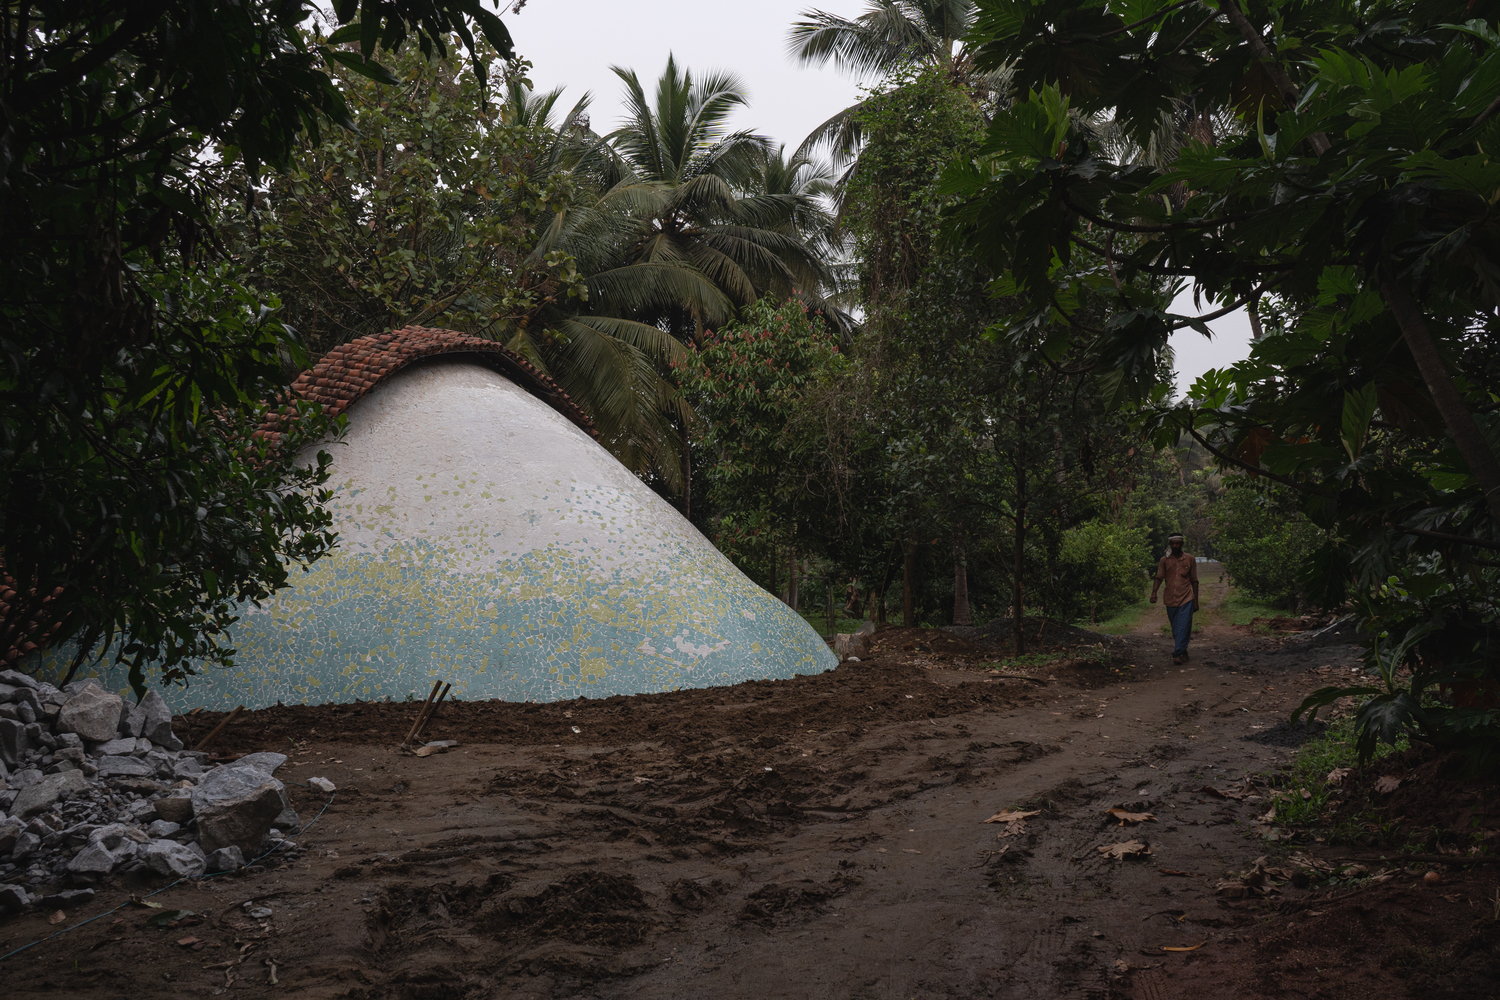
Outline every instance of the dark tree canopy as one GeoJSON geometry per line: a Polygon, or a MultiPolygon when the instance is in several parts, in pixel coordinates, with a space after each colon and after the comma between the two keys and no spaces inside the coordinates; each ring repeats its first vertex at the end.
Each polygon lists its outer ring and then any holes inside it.
{"type": "Polygon", "coordinates": [[[503,55],[511,42],[498,17],[474,0],[339,0],[334,9],[339,26],[324,45],[310,45],[301,30],[316,8],[283,0],[63,0],[3,5],[0,21],[0,355],[0,558],[14,590],[0,612],[0,658],[13,659],[38,642],[75,638],[84,648],[111,637],[136,665],[229,657],[218,638],[236,600],[260,599],[284,581],[287,563],[315,559],[333,541],[315,489],[326,473],[291,468],[296,446],[326,429],[310,414],[273,454],[249,439],[265,405],[284,383],[283,368],[302,363],[297,336],[277,320],[275,299],[245,289],[236,270],[217,262],[219,245],[206,211],[203,169],[216,148],[243,162],[250,176],[286,165],[300,135],[350,123],[343,97],[323,67],[332,61],[373,76],[390,77],[374,56],[410,43],[434,51],[456,35],[473,53],[477,30],[503,55]]]}

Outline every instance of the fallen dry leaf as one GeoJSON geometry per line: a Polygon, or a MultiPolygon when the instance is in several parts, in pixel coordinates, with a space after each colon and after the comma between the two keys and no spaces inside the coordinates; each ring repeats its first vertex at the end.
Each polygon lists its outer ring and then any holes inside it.
{"type": "Polygon", "coordinates": [[[1338,786],[1352,773],[1352,769],[1348,768],[1335,768],[1329,772],[1325,780],[1329,786],[1338,786]]]}
{"type": "Polygon", "coordinates": [[[1188,871],[1168,869],[1162,869],[1158,868],[1158,873],[1169,876],[1188,877],[1194,878],[1201,877],[1198,873],[1193,873],[1188,871]]]}
{"type": "Polygon", "coordinates": [[[1016,811],[1007,809],[999,812],[982,822],[987,823],[1003,823],[1003,828],[997,835],[997,839],[1016,836],[1025,833],[1027,829],[1026,819],[1039,814],[1040,810],[1030,811],[1016,811]]]}
{"type": "Polygon", "coordinates": [[[1156,817],[1150,813],[1140,813],[1130,812],[1120,808],[1112,808],[1106,811],[1106,814],[1120,820],[1122,826],[1128,823],[1140,823],[1146,821],[1155,821],[1156,817]]]}
{"type": "Polygon", "coordinates": [[[1335,870],[1335,865],[1330,862],[1311,857],[1299,851],[1290,856],[1288,860],[1293,866],[1303,870],[1321,873],[1330,873],[1335,870]]]}
{"type": "Polygon", "coordinates": [[[66,914],[63,910],[57,910],[48,917],[48,924],[55,925],[62,923],[67,919],[66,914]]]}
{"type": "Polygon", "coordinates": [[[1402,782],[1402,779],[1394,776],[1383,776],[1376,781],[1375,786],[1375,791],[1385,794],[1391,793],[1398,789],[1402,782]]]}
{"type": "Polygon", "coordinates": [[[190,947],[200,942],[200,938],[193,936],[189,936],[177,940],[176,944],[183,947],[190,947]]]}
{"type": "Polygon", "coordinates": [[[1258,822],[1263,823],[1269,823],[1273,821],[1275,817],[1275,807],[1273,803],[1267,810],[1266,812],[1258,817],[1258,822]]]}
{"type": "Polygon", "coordinates": [[[1007,823],[1028,818],[1040,814],[1040,810],[1030,811],[1023,811],[1004,809],[981,822],[986,823],[1007,823]]]}
{"type": "Polygon", "coordinates": [[[1126,842],[1100,846],[1096,849],[1101,853],[1116,860],[1122,860],[1128,857],[1138,857],[1149,856],[1151,852],[1148,846],[1138,840],[1132,840],[1126,842]]]}
{"type": "Polygon", "coordinates": [[[1237,800],[1241,800],[1246,796],[1246,791],[1227,791],[1221,790],[1212,786],[1203,786],[1199,791],[1219,798],[1237,800]]]}
{"type": "Polygon", "coordinates": [[[1191,946],[1162,946],[1162,951],[1178,953],[1183,952],[1191,952],[1197,950],[1206,944],[1207,940],[1191,946]]]}

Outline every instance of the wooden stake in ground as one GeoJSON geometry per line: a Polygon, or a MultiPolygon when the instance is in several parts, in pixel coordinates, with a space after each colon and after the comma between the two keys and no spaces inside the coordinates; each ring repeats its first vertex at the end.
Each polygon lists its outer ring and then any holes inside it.
{"type": "Polygon", "coordinates": [[[412,726],[401,746],[409,745],[416,734],[418,727],[421,723],[439,690],[443,682],[440,680],[436,680],[424,704],[413,722],[412,726]]]}
{"type": "Polygon", "coordinates": [[[419,721],[418,727],[414,735],[413,739],[420,739],[420,738],[428,723],[435,714],[443,701],[451,690],[451,684],[445,684],[441,692],[430,708],[419,721]]]}
{"type": "Polygon", "coordinates": [[[225,729],[238,715],[245,708],[242,704],[231,711],[226,718],[194,747],[194,751],[201,751],[225,729]]]}

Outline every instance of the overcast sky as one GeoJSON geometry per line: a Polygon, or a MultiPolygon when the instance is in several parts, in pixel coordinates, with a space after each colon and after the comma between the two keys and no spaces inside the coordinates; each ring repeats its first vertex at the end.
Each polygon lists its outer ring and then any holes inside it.
{"type": "MultiPolygon", "coordinates": [[[[670,52],[697,76],[714,69],[737,73],[748,89],[751,104],[732,119],[733,128],[751,128],[793,149],[817,126],[858,98],[860,82],[835,70],[798,67],[786,53],[787,29],[802,11],[815,7],[852,18],[865,8],[864,0],[669,0],[529,0],[520,14],[503,13],[520,54],[533,62],[532,80],[540,91],[565,85],[562,108],[569,108],[586,91],[592,92],[591,124],[601,135],[618,126],[622,115],[621,82],[609,69],[614,64],[635,70],[649,93],[670,52]]],[[[1189,328],[1173,336],[1181,393],[1206,369],[1228,365],[1248,354],[1249,328],[1242,311],[1211,324],[1216,336],[1209,341],[1189,328]]],[[[1193,312],[1190,295],[1178,299],[1177,311],[1193,312]]],[[[1216,306],[1206,305],[1196,312],[1211,312],[1216,306]]]]}

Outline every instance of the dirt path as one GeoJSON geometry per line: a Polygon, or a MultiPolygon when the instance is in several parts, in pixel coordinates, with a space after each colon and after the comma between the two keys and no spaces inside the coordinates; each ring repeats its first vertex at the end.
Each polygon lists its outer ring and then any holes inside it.
{"type": "MultiPolygon", "coordinates": [[[[1169,666],[1170,642],[1151,618],[1115,651],[1121,675],[1091,664],[1036,672],[1037,684],[988,672],[983,650],[938,632],[882,631],[873,660],[814,677],[704,691],[537,706],[479,703],[454,706],[429,735],[464,741],[450,753],[417,759],[395,751],[413,710],[399,705],[267,710],[235,725],[229,749],[291,752],[283,777],[329,776],[341,790],[319,822],[298,839],[307,852],[282,868],[178,886],[156,899],[211,917],[189,932],[145,928],[148,911],[128,907],[0,967],[11,996],[174,997],[231,995],[375,998],[836,998],[1218,996],[1192,974],[1234,957],[1254,916],[1214,896],[1214,880],[1249,867],[1268,845],[1246,832],[1263,805],[1213,795],[1289,758],[1290,749],[1263,742],[1324,668],[1345,669],[1354,651],[1344,646],[1290,655],[1211,620],[1194,642],[1192,664],[1169,666]],[[1150,846],[1150,857],[1111,861],[1098,848],[1138,838],[1150,846]],[[1020,830],[981,822],[1003,807],[1039,811],[1020,830]],[[1157,819],[1124,829],[1104,812],[1111,807],[1154,813],[1157,819]],[[252,898],[273,916],[253,921],[240,904],[252,898]],[[195,949],[173,943],[185,933],[203,940],[195,949]],[[1161,951],[1206,942],[1197,952],[1161,951]]],[[[39,915],[0,923],[0,952],[53,931],[39,915]]],[[[101,911],[138,887],[116,883],[93,906],[101,911]]],[[[296,805],[310,817],[323,801],[298,787],[296,805]]]]}

